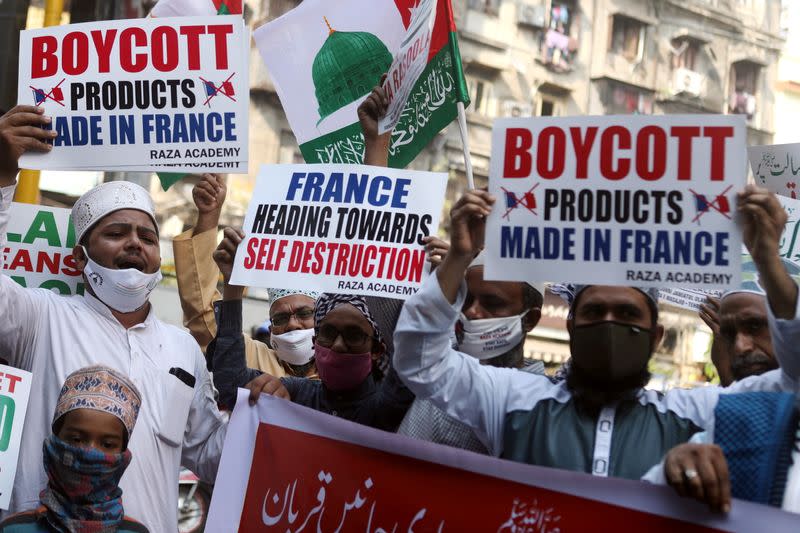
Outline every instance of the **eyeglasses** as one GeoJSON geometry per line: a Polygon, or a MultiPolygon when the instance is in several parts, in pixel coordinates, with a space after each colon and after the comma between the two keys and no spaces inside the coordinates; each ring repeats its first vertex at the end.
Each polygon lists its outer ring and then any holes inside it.
{"type": "Polygon", "coordinates": [[[297,310],[292,313],[279,313],[270,318],[272,324],[275,326],[280,327],[287,325],[291,319],[291,317],[295,317],[300,321],[307,320],[313,317],[314,313],[313,309],[309,307],[305,307],[297,310]]]}
{"type": "Polygon", "coordinates": [[[322,346],[329,347],[335,343],[336,339],[340,336],[349,349],[354,349],[363,347],[367,340],[374,339],[374,337],[366,333],[360,328],[356,326],[352,326],[339,330],[333,326],[325,324],[319,327],[315,328],[316,342],[322,346]]]}

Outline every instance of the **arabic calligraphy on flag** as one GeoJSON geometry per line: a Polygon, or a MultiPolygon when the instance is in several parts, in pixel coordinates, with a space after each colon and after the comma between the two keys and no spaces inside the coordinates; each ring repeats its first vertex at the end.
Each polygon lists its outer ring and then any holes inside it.
{"type": "Polygon", "coordinates": [[[404,167],[446,126],[457,116],[457,102],[469,103],[458,48],[450,0],[339,0],[334,11],[329,0],[305,0],[297,8],[256,30],[254,38],[271,76],[306,163],[334,163],[359,164],[363,161],[364,141],[357,119],[357,107],[386,72],[390,75],[386,86],[403,106],[391,109],[391,120],[398,122],[392,132],[389,150],[389,166],[404,167]],[[434,14],[431,31],[430,18],[434,14]]]}

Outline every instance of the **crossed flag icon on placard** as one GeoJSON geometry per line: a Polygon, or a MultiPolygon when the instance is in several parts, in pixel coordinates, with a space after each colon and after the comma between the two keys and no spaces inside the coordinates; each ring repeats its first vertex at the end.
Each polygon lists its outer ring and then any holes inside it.
{"type": "Polygon", "coordinates": [[[237,100],[234,98],[235,90],[233,85],[230,81],[236,73],[234,73],[227,79],[218,86],[213,82],[200,78],[204,86],[207,99],[206,100],[203,105],[208,105],[210,108],[210,101],[215,97],[220,94],[235,102],[237,100]]]}
{"type": "Polygon", "coordinates": [[[728,219],[731,219],[730,212],[731,211],[730,204],[726,196],[727,192],[732,188],[732,185],[725,189],[722,193],[716,196],[713,200],[709,200],[706,195],[697,193],[690,188],[690,192],[694,195],[695,199],[697,214],[691,222],[700,222],[701,217],[712,210],[716,211],[728,219]]]}
{"type": "Polygon", "coordinates": [[[517,196],[515,193],[502,188],[506,201],[506,207],[507,209],[502,218],[508,219],[511,212],[518,208],[523,207],[536,216],[536,198],[533,192],[539,185],[539,183],[537,183],[521,196],[517,196]]]}
{"type": "Polygon", "coordinates": [[[33,93],[35,105],[38,106],[48,100],[55,102],[63,107],[64,94],[60,87],[66,79],[64,78],[54,87],[47,93],[42,89],[36,88],[32,86],[29,86],[33,93]]]}

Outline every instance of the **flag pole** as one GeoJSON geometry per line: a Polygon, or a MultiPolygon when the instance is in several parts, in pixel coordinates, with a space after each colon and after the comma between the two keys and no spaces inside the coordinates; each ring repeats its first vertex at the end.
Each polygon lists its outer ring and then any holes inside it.
{"type": "Polygon", "coordinates": [[[461,101],[457,101],[458,122],[462,143],[466,175],[469,189],[473,190],[475,187],[470,153],[469,138],[467,128],[464,103],[461,101]]]}

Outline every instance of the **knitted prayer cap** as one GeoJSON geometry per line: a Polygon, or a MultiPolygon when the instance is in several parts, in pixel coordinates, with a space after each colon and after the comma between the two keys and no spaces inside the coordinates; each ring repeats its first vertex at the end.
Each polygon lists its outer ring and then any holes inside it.
{"type": "Polygon", "coordinates": [[[60,418],[69,412],[78,409],[89,409],[108,413],[117,417],[124,425],[129,440],[137,418],[141,404],[141,397],[137,388],[127,376],[109,367],[97,365],[83,368],[74,372],[67,377],[62,387],[57,403],[52,423],[53,428],[60,418]]]}
{"type": "Polygon", "coordinates": [[[376,339],[386,346],[382,333],[374,319],[364,297],[356,295],[343,294],[323,293],[317,300],[315,310],[315,326],[318,326],[321,321],[332,311],[338,307],[347,304],[351,305],[357,309],[366,319],[374,329],[376,339]]]}
{"type": "Polygon", "coordinates": [[[282,298],[295,295],[304,295],[316,301],[319,297],[319,293],[313,291],[298,289],[286,289],[272,288],[268,289],[269,297],[269,304],[271,308],[276,302],[276,301],[282,298]]]}
{"type": "Polygon", "coordinates": [[[115,181],[101,184],[85,193],[77,200],[72,209],[72,219],[76,234],[76,242],[80,243],[84,235],[98,222],[104,217],[116,211],[127,209],[142,211],[150,217],[157,232],[158,226],[156,221],[154,204],[148,192],[140,186],[134,183],[123,181],[115,181]]]}

